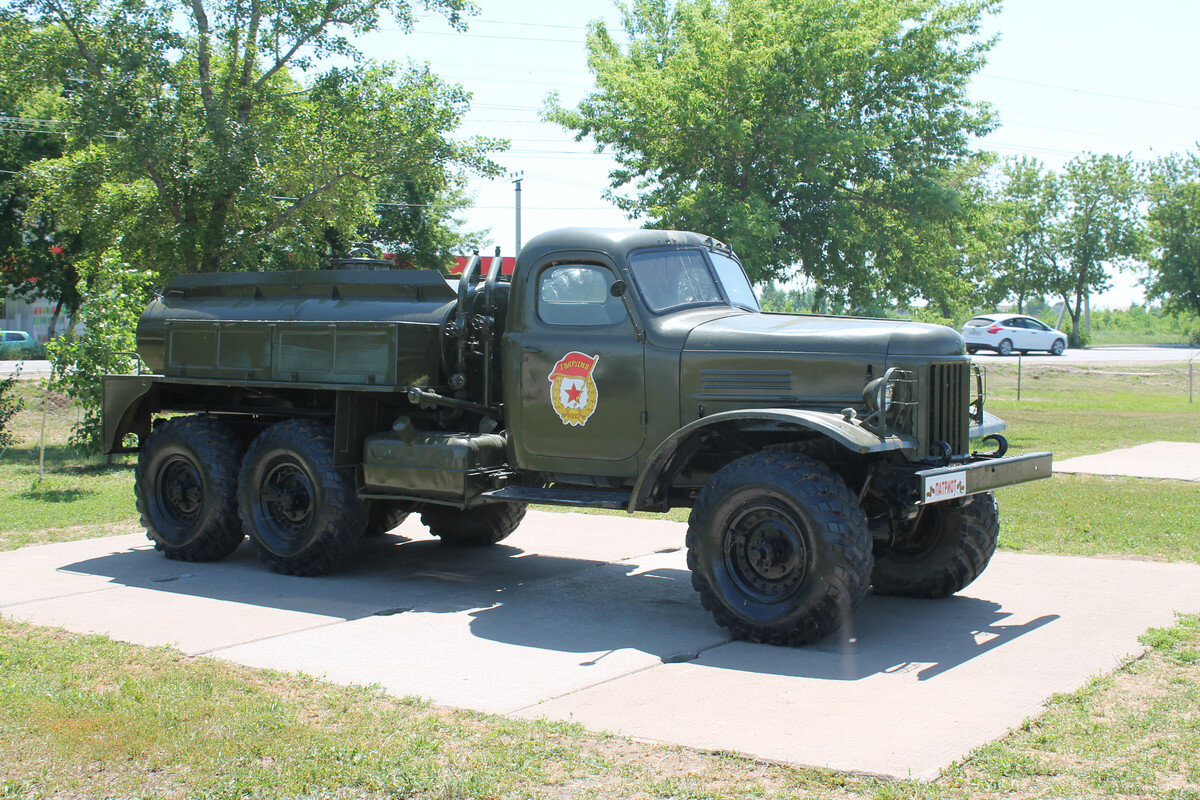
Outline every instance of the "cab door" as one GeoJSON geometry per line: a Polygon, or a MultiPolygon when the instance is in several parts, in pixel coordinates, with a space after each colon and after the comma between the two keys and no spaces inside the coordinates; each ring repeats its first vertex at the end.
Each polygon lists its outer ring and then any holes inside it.
{"type": "Polygon", "coordinates": [[[644,349],[622,300],[610,291],[618,277],[611,265],[581,259],[559,258],[540,264],[523,287],[522,322],[511,321],[503,343],[505,363],[519,362],[519,369],[505,369],[509,379],[519,377],[519,387],[505,386],[506,415],[518,465],[528,469],[614,476],[637,475],[636,457],[645,440],[645,394],[644,349]]]}

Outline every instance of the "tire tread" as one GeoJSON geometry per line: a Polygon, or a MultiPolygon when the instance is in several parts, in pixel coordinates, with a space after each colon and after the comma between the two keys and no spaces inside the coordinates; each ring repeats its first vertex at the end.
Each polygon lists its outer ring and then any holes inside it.
{"type": "Polygon", "coordinates": [[[827,466],[812,458],[782,449],[761,451],[742,458],[719,470],[701,493],[690,515],[686,541],[688,566],[692,574],[692,585],[699,592],[702,606],[711,613],[717,624],[727,629],[734,638],[785,646],[795,646],[819,640],[843,625],[867,593],[872,566],[871,541],[863,511],[843,480],[827,466]],[[808,509],[825,535],[826,544],[834,556],[834,566],[825,593],[808,615],[791,627],[756,625],[731,613],[718,594],[701,575],[697,556],[704,520],[716,512],[715,505],[725,488],[755,482],[789,485],[796,497],[809,499],[808,509]]]}
{"type": "Polygon", "coordinates": [[[943,598],[957,593],[978,578],[990,562],[997,545],[999,522],[998,506],[991,492],[971,496],[961,505],[943,508],[940,513],[953,513],[956,519],[954,526],[957,532],[957,540],[952,549],[941,558],[923,564],[919,562],[895,563],[884,556],[877,559],[875,573],[872,577],[873,589],[879,594],[929,599],[943,598]]]}
{"type": "Polygon", "coordinates": [[[238,508],[244,530],[253,543],[259,559],[279,573],[300,576],[316,576],[336,571],[352,559],[362,545],[367,523],[366,503],[358,499],[353,472],[333,465],[333,434],[327,425],[307,419],[290,419],[270,427],[252,443],[245,457],[239,477],[242,493],[238,508]],[[254,534],[253,513],[250,508],[254,466],[264,451],[282,444],[310,458],[321,487],[320,492],[330,513],[321,515],[320,530],[311,536],[310,542],[303,552],[292,556],[278,556],[259,543],[254,534]]]}
{"type": "Polygon", "coordinates": [[[236,500],[240,457],[245,448],[245,442],[234,430],[214,419],[197,415],[168,419],[156,428],[144,444],[135,467],[135,504],[140,520],[156,550],[169,559],[191,562],[203,562],[220,560],[231,554],[245,538],[238,518],[236,500]],[[156,529],[143,486],[143,481],[149,478],[146,471],[157,447],[173,438],[185,442],[201,460],[207,482],[212,486],[212,497],[223,501],[211,507],[211,516],[205,525],[206,530],[185,544],[173,545],[156,536],[156,529]]]}

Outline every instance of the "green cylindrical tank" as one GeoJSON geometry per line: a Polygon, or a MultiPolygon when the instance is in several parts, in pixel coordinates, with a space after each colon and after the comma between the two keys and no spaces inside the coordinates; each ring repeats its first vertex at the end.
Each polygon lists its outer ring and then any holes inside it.
{"type": "Polygon", "coordinates": [[[153,372],[187,378],[363,385],[426,386],[438,384],[442,367],[440,330],[456,304],[456,293],[438,272],[399,270],[336,270],[185,275],[175,278],[141,315],[137,332],[138,353],[153,372]]]}

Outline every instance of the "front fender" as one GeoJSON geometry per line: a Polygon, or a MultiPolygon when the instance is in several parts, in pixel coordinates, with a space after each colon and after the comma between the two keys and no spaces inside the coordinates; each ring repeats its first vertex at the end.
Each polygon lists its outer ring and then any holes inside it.
{"type": "Polygon", "coordinates": [[[816,433],[834,440],[852,452],[860,454],[877,453],[918,447],[915,439],[898,435],[882,437],[864,428],[858,420],[847,421],[843,415],[827,412],[783,408],[727,411],[699,419],[681,428],[659,444],[640,472],[629,501],[628,511],[640,510],[649,505],[661,478],[672,473],[677,455],[688,455],[686,445],[697,440],[706,430],[720,425],[751,426],[778,426],[780,430],[801,430],[816,433]]]}

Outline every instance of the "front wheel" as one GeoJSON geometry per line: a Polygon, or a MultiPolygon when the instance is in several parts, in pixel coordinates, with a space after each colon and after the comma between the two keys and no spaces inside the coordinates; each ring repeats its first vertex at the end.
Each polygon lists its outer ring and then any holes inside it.
{"type": "Polygon", "coordinates": [[[357,498],[353,469],[333,466],[333,434],[327,425],[300,419],[281,422],[267,429],[254,441],[246,455],[239,476],[238,507],[245,531],[258,550],[259,558],[280,573],[299,575],[317,575],[334,571],[352,559],[362,543],[368,517],[367,505],[357,498]]]}
{"type": "Polygon", "coordinates": [[[1066,344],[1062,339],[1056,339],[1052,345],[1050,351],[1051,355],[1060,356],[1065,352],[1066,344]]]}
{"type": "Polygon", "coordinates": [[[867,591],[872,565],[871,538],[863,512],[843,480],[819,461],[784,450],[765,450],[741,458],[718,470],[701,492],[692,511],[687,534],[688,562],[694,586],[716,621],[736,638],[781,645],[799,645],[819,640],[845,624],[867,591]]]}
{"type": "Polygon", "coordinates": [[[924,598],[942,598],[958,592],[977,578],[985,569],[996,549],[999,527],[998,507],[994,495],[989,492],[927,506],[911,534],[893,543],[888,551],[876,557],[872,581],[875,593],[924,598]]]}
{"type": "Polygon", "coordinates": [[[1008,339],[1003,339],[999,344],[997,348],[998,354],[1002,356],[1008,356],[1012,354],[1013,350],[1013,343],[1008,339]]]}

